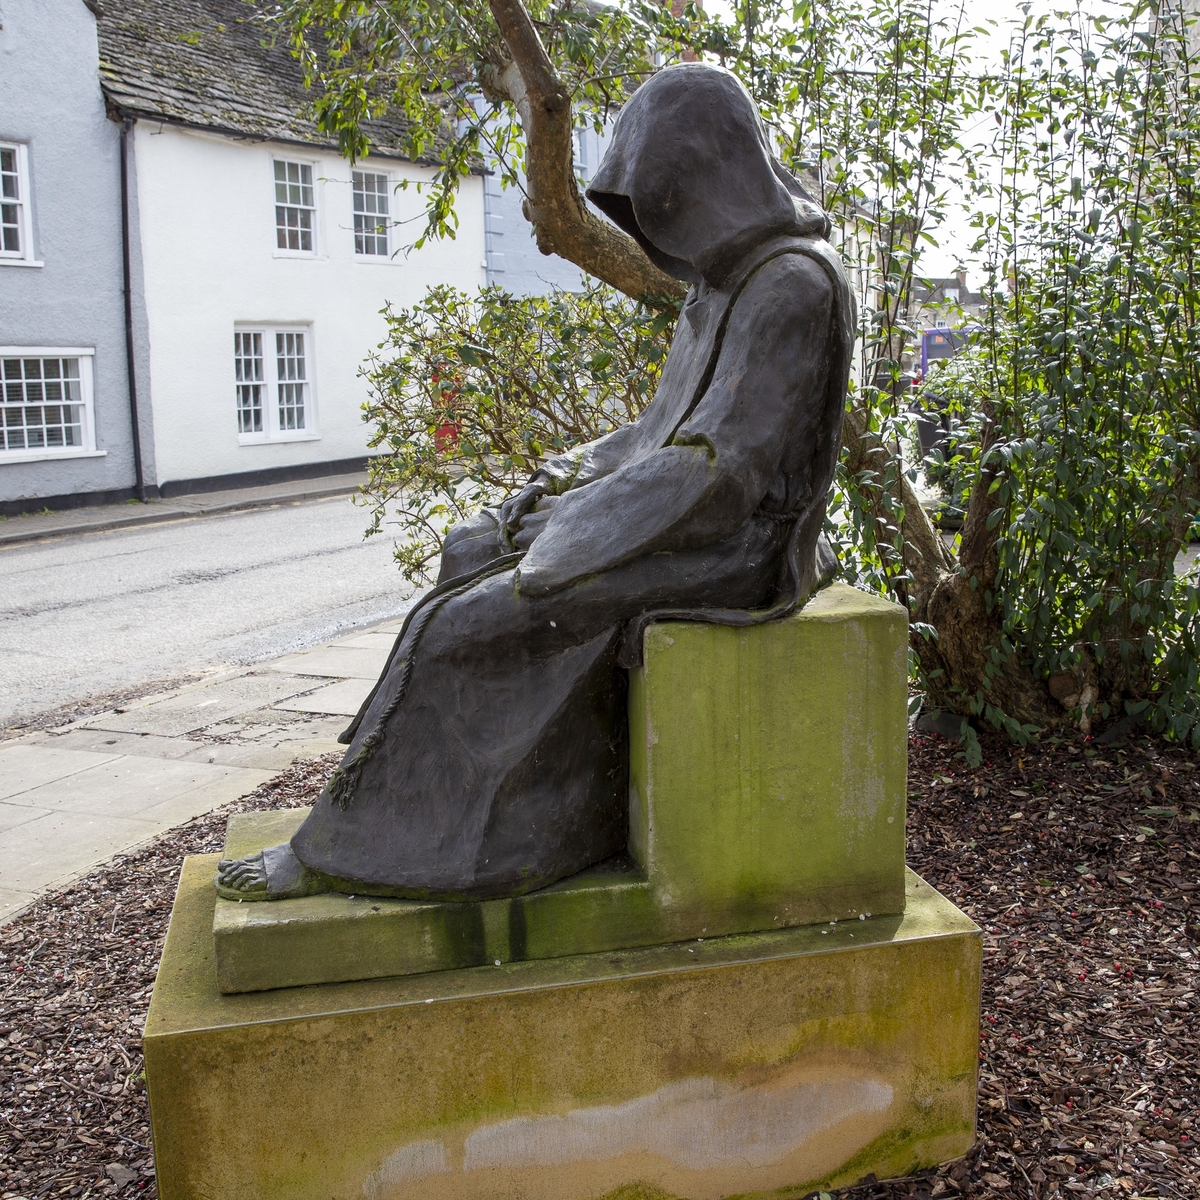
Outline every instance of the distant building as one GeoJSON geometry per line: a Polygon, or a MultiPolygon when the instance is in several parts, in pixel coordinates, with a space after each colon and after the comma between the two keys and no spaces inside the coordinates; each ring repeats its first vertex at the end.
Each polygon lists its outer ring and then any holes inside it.
{"type": "MultiPolygon", "coordinates": [[[[522,212],[523,194],[519,186],[502,187],[499,173],[491,173],[484,178],[484,203],[486,230],[487,282],[503,288],[515,296],[547,294],[553,290],[582,291],[588,278],[581,269],[557,255],[542,255],[537,246],[533,228],[522,212]]],[[[577,176],[585,187],[595,174],[602,158],[607,137],[589,128],[577,131],[575,139],[575,165],[577,176]]]]}
{"type": "Polygon", "coordinates": [[[133,495],[134,466],[122,281],[121,128],[107,118],[97,72],[96,17],[80,0],[5,0],[0,11],[0,387],[0,500],[82,494],[116,498],[133,495]]]}
{"type": "Polygon", "coordinates": [[[918,280],[914,283],[910,304],[909,322],[917,329],[951,329],[980,320],[985,312],[986,299],[983,293],[970,291],[966,270],[960,270],[950,277],[918,280]]]}
{"type": "Polygon", "coordinates": [[[1170,28],[1186,30],[1187,51],[1192,72],[1196,72],[1200,64],[1197,60],[1200,59],[1200,0],[1167,0],[1154,10],[1154,22],[1170,28]]]}
{"type": "MultiPolygon", "coordinates": [[[[985,294],[969,291],[966,271],[960,270],[950,277],[921,280],[914,285],[910,311],[910,321],[917,331],[917,350],[906,360],[907,376],[914,389],[929,378],[938,363],[954,356],[969,342],[971,331],[977,329],[986,309],[985,294]]],[[[917,418],[917,427],[922,457],[928,457],[935,450],[948,450],[950,423],[937,394],[927,387],[919,402],[914,399],[912,409],[917,418]]]]}
{"type": "Polygon", "coordinates": [[[91,8],[81,0],[4,0],[0,36],[0,376],[3,380],[4,443],[0,443],[0,512],[331,474],[364,463],[368,432],[359,410],[366,391],[358,369],[384,336],[383,305],[412,305],[436,282],[474,290],[486,276],[483,177],[474,174],[461,187],[458,237],[399,254],[422,210],[423,198],[396,185],[433,179],[433,168],[400,157],[401,125],[373,127],[371,157],[352,167],[306,117],[300,66],[283,47],[264,44],[264,32],[243,0],[110,0],[91,8]]]}

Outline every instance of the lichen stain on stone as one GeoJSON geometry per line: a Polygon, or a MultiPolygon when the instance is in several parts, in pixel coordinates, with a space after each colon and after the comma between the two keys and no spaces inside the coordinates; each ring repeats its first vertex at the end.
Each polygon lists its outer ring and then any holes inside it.
{"type": "MultiPolygon", "coordinates": [[[[706,1076],[678,1081],[620,1104],[594,1106],[559,1115],[518,1117],[482,1126],[467,1135],[462,1145],[461,1174],[495,1171],[520,1172],[549,1168],[561,1169],[619,1159],[644,1164],[651,1160],[676,1171],[762,1170],[784,1162],[842,1123],[855,1119],[856,1130],[842,1152],[854,1152],[877,1132],[878,1119],[893,1105],[893,1086],[874,1078],[839,1078],[740,1086],[706,1076]]],[[[366,1182],[362,1191],[366,1200],[384,1200],[402,1186],[450,1171],[443,1142],[427,1140],[411,1143],[391,1154],[366,1182]]]]}

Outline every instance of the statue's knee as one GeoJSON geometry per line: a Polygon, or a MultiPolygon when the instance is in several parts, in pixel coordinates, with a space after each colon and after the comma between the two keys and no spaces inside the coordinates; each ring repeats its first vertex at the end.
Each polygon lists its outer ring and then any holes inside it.
{"type": "Polygon", "coordinates": [[[438,579],[438,583],[476,571],[505,552],[498,539],[498,525],[494,516],[485,510],[469,520],[455,525],[448,531],[443,544],[441,566],[438,579]]]}

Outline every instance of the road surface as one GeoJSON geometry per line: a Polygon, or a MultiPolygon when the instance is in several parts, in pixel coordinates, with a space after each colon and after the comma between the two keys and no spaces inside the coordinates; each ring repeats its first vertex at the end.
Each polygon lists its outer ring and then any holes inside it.
{"type": "Polygon", "coordinates": [[[115,693],[136,693],[223,665],[245,665],[320,643],[351,629],[395,617],[407,609],[414,589],[402,579],[392,557],[392,539],[384,534],[363,541],[367,513],[343,496],[146,526],[72,536],[0,548],[0,730],[52,712],[86,711],[89,701],[115,693]]]}

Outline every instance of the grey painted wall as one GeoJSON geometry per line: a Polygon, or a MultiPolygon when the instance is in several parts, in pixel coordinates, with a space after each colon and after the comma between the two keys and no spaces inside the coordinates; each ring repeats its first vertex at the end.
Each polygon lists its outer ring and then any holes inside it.
{"type": "Polygon", "coordinates": [[[28,144],[35,257],[45,264],[39,268],[0,265],[0,345],[94,346],[94,403],[96,447],[107,456],[7,464],[0,454],[0,502],[132,488],[134,472],[127,380],[122,287],[119,126],[107,119],[97,74],[98,56],[94,17],[81,0],[0,0],[0,138],[28,144]]]}
{"type": "MultiPolygon", "coordinates": [[[[516,186],[501,190],[499,176],[491,175],[484,179],[487,282],[502,287],[514,295],[545,295],[556,288],[580,292],[585,284],[585,275],[575,265],[555,255],[544,255],[538,250],[531,226],[521,211],[522,193],[516,186]]],[[[607,138],[585,128],[577,137],[577,170],[586,183],[597,171],[607,138]]]]}

